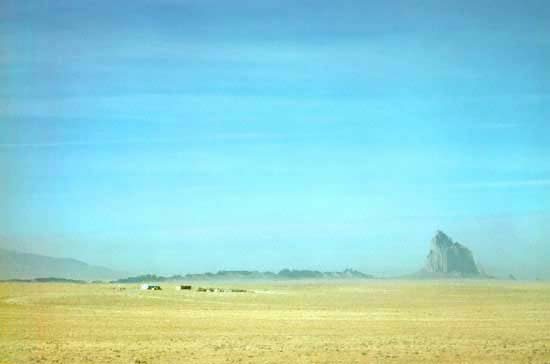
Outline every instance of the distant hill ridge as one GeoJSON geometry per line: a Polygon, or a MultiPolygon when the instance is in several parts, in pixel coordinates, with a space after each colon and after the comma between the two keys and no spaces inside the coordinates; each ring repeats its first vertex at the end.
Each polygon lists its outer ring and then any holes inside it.
{"type": "Polygon", "coordinates": [[[25,283],[69,283],[84,284],[88,283],[87,281],[83,280],[78,280],[62,278],[52,277],[43,277],[45,278],[23,279],[11,279],[1,280],[0,282],[4,282],[25,283]]]}
{"type": "Polygon", "coordinates": [[[266,271],[250,271],[242,270],[230,271],[224,270],[213,273],[210,272],[198,274],[175,275],[166,277],[152,274],[141,275],[112,281],[112,283],[132,283],[155,282],[178,281],[184,280],[188,281],[199,280],[287,280],[310,279],[369,279],[375,277],[352,269],[347,269],[341,272],[324,272],[312,270],[297,270],[283,269],[277,273],[266,271]]]}
{"type": "Polygon", "coordinates": [[[108,280],[117,279],[128,275],[128,273],[114,270],[105,267],[90,265],[84,262],[70,258],[57,258],[37,254],[25,253],[2,249],[0,247],[0,279],[5,280],[31,280],[38,277],[55,277],[58,279],[83,280],[108,280]]]}

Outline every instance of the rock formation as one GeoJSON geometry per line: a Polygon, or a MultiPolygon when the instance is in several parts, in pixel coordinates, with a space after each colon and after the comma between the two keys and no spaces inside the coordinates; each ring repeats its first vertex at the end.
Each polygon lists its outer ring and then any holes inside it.
{"type": "Polygon", "coordinates": [[[457,242],[453,242],[451,238],[441,231],[438,231],[431,242],[431,250],[428,256],[425,268],[425,272],[429,273],[458,275],[463,276],[476,276],[481,274],[481,273],[474,260],[472,252],[467,248],[457,242]]]}

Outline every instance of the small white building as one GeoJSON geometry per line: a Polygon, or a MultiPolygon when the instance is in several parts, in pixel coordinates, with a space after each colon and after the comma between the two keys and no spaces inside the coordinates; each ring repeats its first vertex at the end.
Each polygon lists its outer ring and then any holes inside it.
{"type": "Polygon", "coordinates": [[[142,284],[141,287],[142,290],[161,290],[161,287],[159,285],[147,284],[142,284]]]}

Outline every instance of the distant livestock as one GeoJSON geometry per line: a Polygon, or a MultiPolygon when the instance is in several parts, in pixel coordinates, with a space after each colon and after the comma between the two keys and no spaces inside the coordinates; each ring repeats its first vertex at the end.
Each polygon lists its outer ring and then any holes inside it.
{"type": "Polygon", "coordinates": [[[175,288],[178,290],[191,290],[192,288],[192,286],[190,285],[180,285],[175,288]]]}
{"type": "Polygon", "coordinates": [[[161,290],[161,287],[159,285],[143,284],[141,287],[142,290],[161,290]]]}

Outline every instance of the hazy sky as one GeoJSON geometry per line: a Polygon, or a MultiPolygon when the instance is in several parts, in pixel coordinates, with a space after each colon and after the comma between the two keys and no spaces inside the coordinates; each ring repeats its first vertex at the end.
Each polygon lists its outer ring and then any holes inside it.
{"type": "Polygon", "coordinates": [[[371,273],[397,274],[422,267],[434,230],[441,229],[470,248],[490,273],[550,276],[550,3],[546,1],[205,1],[36,1],[2,0],[0,7],[0,242],[3,247],[56,256],[68,256],[121,269],[165,274],[233,269],[277,270],[285,267],[330,270],[352,267],[371,273]]]}

